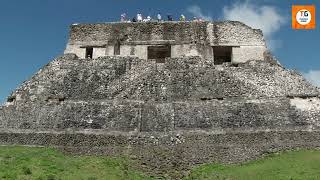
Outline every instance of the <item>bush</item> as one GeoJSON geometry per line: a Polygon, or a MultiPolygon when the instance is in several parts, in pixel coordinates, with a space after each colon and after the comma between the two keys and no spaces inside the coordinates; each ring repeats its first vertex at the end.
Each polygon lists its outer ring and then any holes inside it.
{"type": "Polygon", "coordinates": [[[25,167],[23,167],[22,170],[24,175],[31,175],[32,173],[33,172],[29,169],[31,168],[25,167]]]}

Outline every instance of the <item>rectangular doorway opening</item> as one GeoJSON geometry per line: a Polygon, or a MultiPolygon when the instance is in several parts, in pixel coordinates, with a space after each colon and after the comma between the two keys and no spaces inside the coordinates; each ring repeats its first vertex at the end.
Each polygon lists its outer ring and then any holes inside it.
{"type": "Polygon", "coordinates": [[[92,59],[93,55],[93,48],[91,47],[87,47],[86,50],[85,58],[87,58],[92,59]]]}
{"type": "Polygon", "coordinates": [[[170,57],[171,57],[171,47],[170,45],[167,45],[163,46],[149,46],[147,50],[148,55],[148,59],[155,59],[156,61],[156,63],[165,63],[165,58],[170,57]]]}
{"type": "Polygon", "coordinates": [[[120,55],[120,41],[116,41],[116,42],[114,46],[114,55],[120,55]]]}
{"type": "Polygon", "coordinates": [[[220,65],[227,62],[231,62],[232,60],[232,46],[214,46],[213,48],[214,60],[214,64],[216,65],[220,65]]]}

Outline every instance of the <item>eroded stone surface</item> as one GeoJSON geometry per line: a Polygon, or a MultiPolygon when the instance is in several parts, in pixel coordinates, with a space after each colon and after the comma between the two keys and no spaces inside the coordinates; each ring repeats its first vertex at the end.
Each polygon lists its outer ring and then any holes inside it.
{"type": "Polygon", "coordinates": [[[212,60],[195,56],[166,59],[165,63],[160,64],[153,61],[131,57],[110,56],[93,59],[82,59],[73,54],[66,54],[52,61],[38,72],[29,80],[25,82],[11,94],[5,106],[0,106],[0,144],[41,145],[59,147],[67,152],[96,154],[125,155],[137,159],[151,172],[162,174],[171,170],[187,170],[194,165],[213,161],[230,162],[241,162],[256,158],[263,154],[285,149],[300,148],[312,148],[320,146],[320,93],[319,88],[313,86],[298,73],[284,68],[269,54],[265,55],[264,61],[254,60],[238,64],[227,63],[215,66],[212,60]]]}
{"type": "Polygon", "coordinates": [[[234,21],[211,22],[207,21],[195,22],[186,21],[184,22],[162,22],[134,23],[106,23],[82,24],[72,25],[70,29],[70,36],[64,53],[73,53],[82,58],[86,58],[86,48],[89,47],[93,49],[93,58],[115,55],[126,56],[131,56],[138,57],[142,59],[148,59],[148,46],[168,46],[170,50],[170,57],[176,58],[183,56],[199,56],[205,59],[213,60],[215,52],[213,51],[213,47],[218,46],[226,46],[231,48],[231,58],[233,63],[238,63],[245,62],[249,60],[263,60],[263,53],[267,50],[263,35],[261,30],[252,28],[240,22],[234,21]]]}

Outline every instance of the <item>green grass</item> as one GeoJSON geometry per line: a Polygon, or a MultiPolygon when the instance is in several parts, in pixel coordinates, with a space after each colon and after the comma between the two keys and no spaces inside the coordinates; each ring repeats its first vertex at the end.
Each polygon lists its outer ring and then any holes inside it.
{"type": "Polygon", "coordinates": [[[29,180],[27,179],[44,180],[56,180],[60,179],[67,180],[95,180],[106,179],[110,180],[125,179],[151,179],[142,174],[131,169],[129,161],[124,158],[112,158],[96,156],[66,156],[56,150],[48,148],[20,147],[4,146],[0,146],[0,179],[29,180]]]}
{"type": "Polygon", "coordinates": [[[260,160],[254,161],[240,165],[225,165],[213,164],[205,165],[198,167],[194,169],[186,180],[197,179],[206,180],[217,179],[240,180],[268,180],[272,179],[279,180],[281,179],[286,180],[295,180],[299,179],[304,180],[310,179],[311,180],[315,180],[320,179],[320,150],[301,150],[299,151],[291,151],[270,155],[260,160]]]}
{"type": "MultiPolygon", "coordinates": [[[[19,146],[0,146],[0,179],[26,180],[30,179],[56,180],[60,179],[67,180],[96,180],[105,179],[109,180],[118,179],[122,180],[139,179],[153,179],[131,168],[135,164],[125,158],[114,158],[99,156],[75,156],[65,155],[58,151],[50,148],[21,147],[19,146]]],[[[286,152],[270,155],[265,158],[240,165],[232,165],[210,164],[200,166],[192,170],[189,176],[185,178],[186,180],[197,179],[223,179],[238,180],[289,179],[299,179],[303,180],[310,179],[320,179],[320,150],[301,150],[286,152]]]]}

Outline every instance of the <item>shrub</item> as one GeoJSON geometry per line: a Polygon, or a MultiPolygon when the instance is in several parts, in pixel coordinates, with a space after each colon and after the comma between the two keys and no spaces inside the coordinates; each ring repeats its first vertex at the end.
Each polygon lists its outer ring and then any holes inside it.
{"type": "Polygon", "coordinates": [[[31,168],[25,167],[23,167],[22,170],[24,175],[31,175],[32,173],[33,172],[29,169],[31,168]]]}

